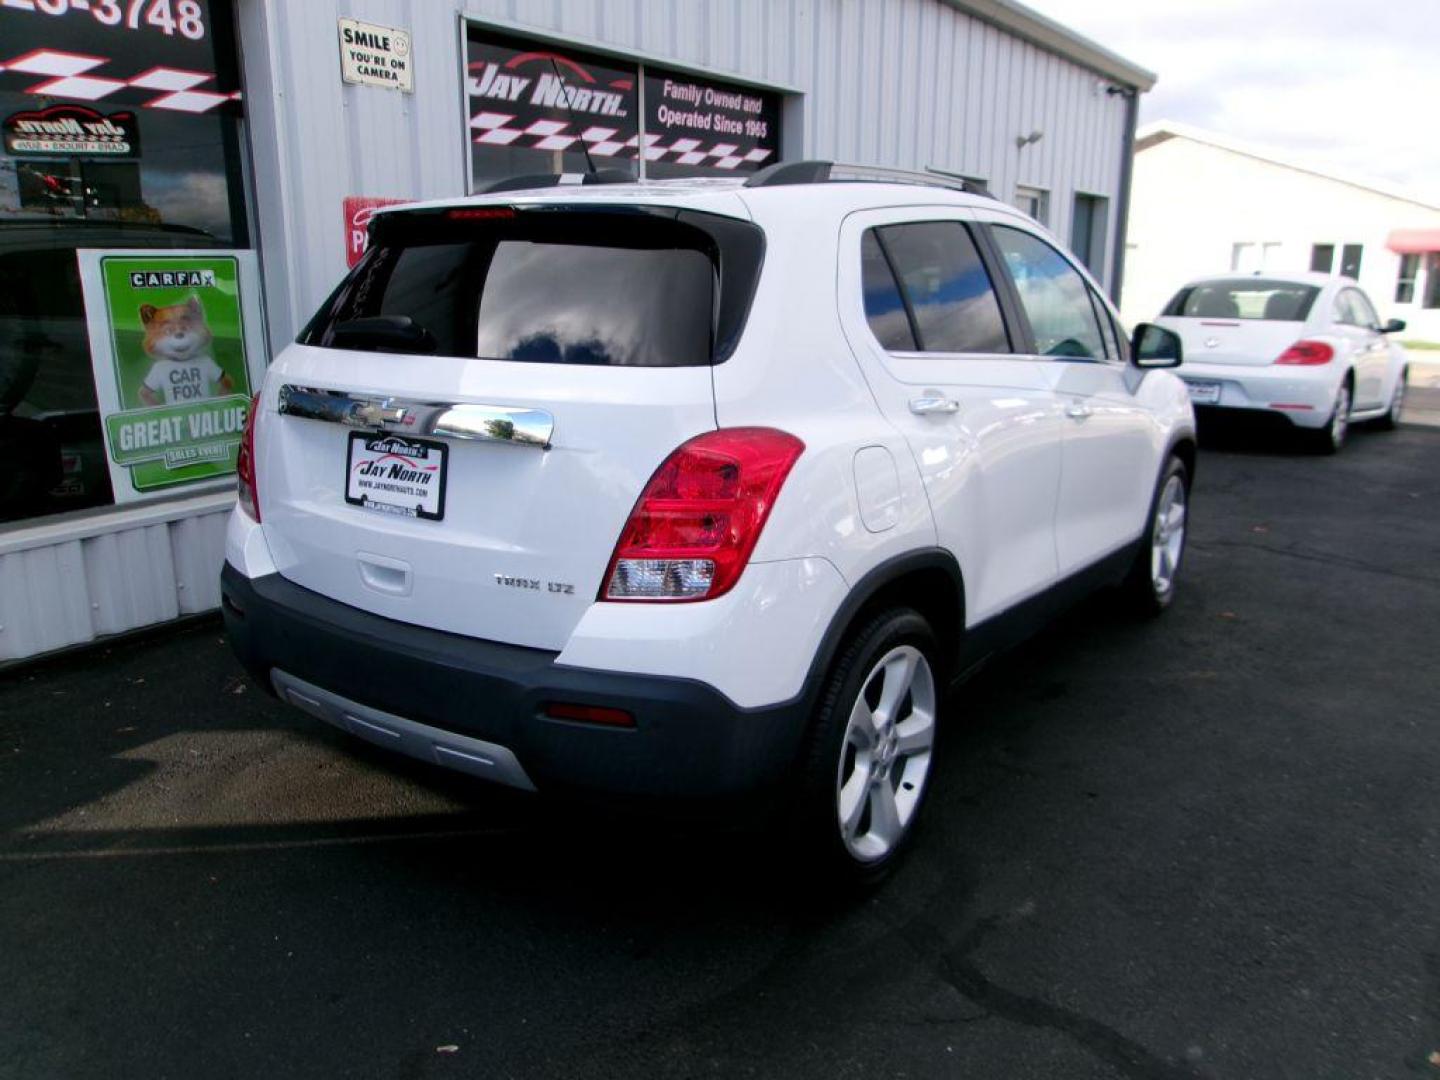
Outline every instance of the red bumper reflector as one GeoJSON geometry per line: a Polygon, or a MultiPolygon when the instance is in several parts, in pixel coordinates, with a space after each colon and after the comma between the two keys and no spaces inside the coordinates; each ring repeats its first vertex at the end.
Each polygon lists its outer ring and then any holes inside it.
{"type": "Polygon", "coordinates": [[[1271,403],[1269,407],[1274,409],[1285,410],[1292,410],[1313,411],[1314,406],[1306,404],[1295,404],[1271,403]]]}
{"type": "Polygon", "coordinates": [[[615,727],[635,728],[635,718],[627,711],[615,708],[554,702],[545,704],[544,711],[546,716],[556,719],[598,724],[615,727]]]}

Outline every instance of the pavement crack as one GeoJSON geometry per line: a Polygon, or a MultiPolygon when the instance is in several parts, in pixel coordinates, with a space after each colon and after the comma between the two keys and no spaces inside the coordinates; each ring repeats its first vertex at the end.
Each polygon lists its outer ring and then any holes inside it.
{"type": "Polygon", "coordinates": [[[1204,552],[1212,548],[1245,548],[1321,564],[1337,566],[1390,577],[1433,585],[1440,584],[1440,577],[1405,572],[1375,565],[1364,561],[1331,554],[1307,552],[1294,548],[1285,548],[1239,540],[1222,540],[1199,542],[1191,540],[1190,548],[1204,552]]]}
{"type": "Polygon", "coordinates": [[[958,993],[982,1010],[981,1016],[997,1017],[1030,1027],[1048,1029],[1064,1035],[1132,1080],[1204,1080],[1205,1074],[1192,1067],[1162,1058],[1112,1027],[1076,1011],[1009,990],[985,976],[970,957],[990,932],[999,927],[1001,920],[993,917],[979,920],[952,949],[935,950],[937,931],[921,918],[913,921],[900,932],[920,954],[938,955],[938,975],[958,993]]]}

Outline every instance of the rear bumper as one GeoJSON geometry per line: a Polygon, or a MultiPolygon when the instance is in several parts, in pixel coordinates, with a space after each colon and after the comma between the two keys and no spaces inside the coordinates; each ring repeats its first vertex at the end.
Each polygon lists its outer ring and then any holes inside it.
{"type": "Polygon", "coordinates": [[[1305,368],[1296,366],[1204,364],[1185,364],[1176,372],[1191,388],[1192,400],[1197,409],[1217,409],[1258,411],[1284,418],[1296,427],[1322,428],[1328,420],[1344,372],[1332,366],[1305,368]],[[1206,401],[1196,397],[1194,385],[1219,384],[1219,401],[1206,401]]]}
{"type": "Polygon", "coordinates": [[[222,611],[231,647],[257,681],[313,714],[369,740],[425,760],[517,786],[611,794],[703,799],[748,794],[773,786],[785,776],[797,752],[807,716],[804,698],[758,709],[741,709],[714,688],[693,680],[578,668],[556,664],[556,653],[463,637],[382,618],[325,598],[273,574],[248,579],[227,562],[222,573],[222,611]],[[635,728],[613,728],[548,718],[543,711],[550,701],[624,709],[635,718],[635,728]]]}

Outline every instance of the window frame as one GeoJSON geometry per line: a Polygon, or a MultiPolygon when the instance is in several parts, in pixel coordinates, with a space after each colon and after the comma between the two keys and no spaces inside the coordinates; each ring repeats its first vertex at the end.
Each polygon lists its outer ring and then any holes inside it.
{"type": "Polygon", "coordinates": [[[997,228],[1008,228],[1026,235],[1048,247],[1079,275],[1089,297],[1091,310],[1102,345],[1102,350],[1106,349],[1107,337],[1101,316],[1102,312],[1112,324],[1117,342],[1125,340],[1118,323],[1105,301],[1101,299],[1102,291],[1092,276],[1059,246],[1041,233],[1025,227],[1024,220],[1010,220],[978,223],[995,262],[1000,267],[1017,323],[1028,351],[1024,355],[1026,359],[1056,362],[1124,365],[1128,363],[1128,347],[1121,345],[1121,357],[1113,358],[1106,356],[1092,357],[1048,355],[1039,353],[1034,332],[1016,284],[1002,255],[992,231],[997,228]]]}
{"type": "Polygon", "coordinates": [[[1440,309],[1440,252],[1427,252],[1423,264],[1425,272],[1425,284],[1421,292],[1421,309],[1431,310],[1440,309]]]}
{"type": "Polygon", "coordinates": [[[1364,249],[1365,245],[1361,243],[1348,244],[1341,245],[1339,275],[1348,278],[1353,281],[1358,281],[1363,264],[1364,249]],[[1346,268],[1349,263],[1349,252],[1355,252],[1354,267],[1354,274],[1346,274],[1346,268]]]}
{"type": "Polygon", "coordinates": [[[1393,303],[1400,304],[1414,304],[1420,277],[1421,261],[1420,253],[1402,253],[1399,257],[1399,262],[1393,303]],[[1406,273],[1407,265],[1410,270],[1410,274],[1406,273]]]}
{"type": "MultiPolygon", "coordinates": [[[[984,234],[984,223],[959,216],[942,216],[929,213],[922,216],[865,224],[860,230],[856,255],[860,257],[866,235],[873,233],[906,312],[912,336],[917,346],[914,351],[888,349],[874,332],[864,307],[863,292],[861,297],[860,318],[875,345],[886,355],[908,357],[935,358],[941,357],[980,360],[1009,360],[1027,355],[1024,350],[1032,343],[1018,332],[1017,313],[1006,293],[1007,278],[984,234]],[[927,224],[959,226],[969,237],[986,272],[999,309],[1001,323],[1009,348],[1009,352],[960,352],[924,349],[924,342],[909,294],[897,269],[889,247],[882,233],[884,229],[927,224]]],[[[923,212],[930,208],[916,207],[914,211],[923,212]]],[[[861,279],[863,291],[863,269],[861,279]]]]}
{"type": "Polygon", "coordinates": [[[1033,197],[1038,212],[1029,216],[1043,226],[1048,227],[1050,214],[1051,193],[1049,189],[1030,184],[1016,183],[1014,190],[1014,197],[1010,205],[1014,209],[1022,213],[1028,214],[1027,210],[1017,203],[1023,197],[1033,197]]]}

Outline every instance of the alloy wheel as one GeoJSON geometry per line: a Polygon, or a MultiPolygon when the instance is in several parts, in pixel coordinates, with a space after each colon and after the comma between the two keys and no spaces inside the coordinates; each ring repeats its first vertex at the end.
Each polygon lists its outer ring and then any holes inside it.
{"type": "Polygon", "coordinates": [[[1166,597],[1173,589],[1184,543],[1187,506],[1187,494],[1181,475],[1170,475],[1158,501],[1152,528],[1151,581],[1156,597],[1166,597]]]}
{"type": "Polygon", "coordinates": [[[1348,384],[1342,383],[1336,397],[1333,411],[1328,430],[1331,443],[1334,448],[1339,449],[1344,443],[1348,429],[1351,400],[1351,393],[1348,384]]]}
{"type": "Polygon", "coordinates": [[[1389,420],[1392,425],[1398,425],[1401,421],[1406,389],[1406,374],[1402,372],[1396,383],[1389,411],[1389,420]]]}
{"type": "Polygon", "coordinates": [[[884,858],[901,841],[914,818],[930,768],[936,723],[936,691],[932,670],[924,654],[912,645],[899,645],[883,655],[866,676],[853,704],[842,745],[836,781],[836,812],[841,836],[851,855],[864,863],[884,858]]]}

